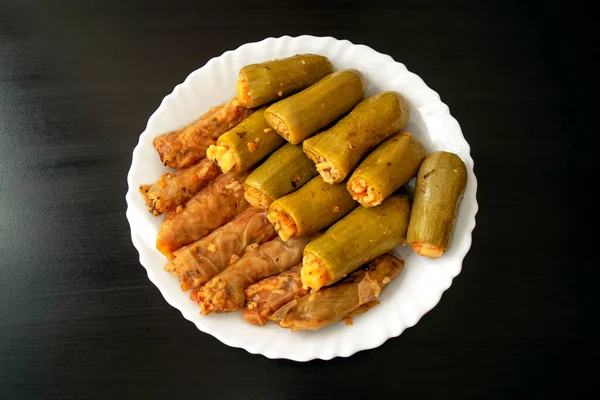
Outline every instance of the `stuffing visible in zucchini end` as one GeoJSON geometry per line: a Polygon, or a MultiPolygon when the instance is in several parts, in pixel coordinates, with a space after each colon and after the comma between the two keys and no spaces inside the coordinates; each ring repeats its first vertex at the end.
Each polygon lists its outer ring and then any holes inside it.
{"type": "Polygon", "coordinates": [[[284,212],[279,210],[271,210],[267,216],[268,220],[274,225],[274,227],[278,234],[284,242],[296,236],[297,232],[297,227],[293,219],[288,215],[284,212]]]}
{"type": "Polygon", "coordinates": [[[235,155],[233,151],[225,144],[220,145],[211,145],[207,150],[207,158],[217,163],[222,171],[226,173],[230,171],[235,167],[236,163],[235,155]]]}
{"type": "Polygon", "coordinates": [[[433,258],[437,258],[443,255],[444,249],[438,246],[428,243],[417,242],[413,242],[411,245],[413,249],[418,255],[433,258]]]}
{"type": "Polygon", "coordinates": [[[319,161],[316,165],[317,170],[323,179],[326,183],[331,184],[337,183],[340,179],[340,171],[332,164],[323,157],[319,157],[319,161]]]}
{"type": "Polygon", "coordinates": [[[237,93],[237,97],[242,104],[249,104],[252,98],[246,77],[241,74],[238,77],[236,88],[237,93]]]}
{"type": "Polygon", "coordinates": [[[358,181],[350,183],[350,192],[354,200],[358,201],[362,204],[368,204],[371,206],[375,206],[379,205],[383,201],[376,201],[375,188],[369,186],[367,182],[363,179],[356,180],[358,181]]]}
{"type": "Polygon", "coordinates": [[[327,284],[329,280],[329,273],[327,268],[323,264],[321,260],[313,255],[309,253],[304,255],[302,263],[301,276],[304,289],[310,288],[314,290],[318,290],[327,284]]]}
{"type": "Polygon", "coordinates": [[[269,123],[273,128],[279,134],[285,139],[289,141],[290,139],[290,132],[287,126],[283,120],[283,119],[273,113],[268,113],[268,119],[267,119],[269,123]]]}
{"type": "Polygon", "coordinates": [[[244,194],[246,201],[250,204],[255,208],[260,209],[267,209],[273,200],[263,192],[254,188],[253,186],[246,185],[244,194]]]}

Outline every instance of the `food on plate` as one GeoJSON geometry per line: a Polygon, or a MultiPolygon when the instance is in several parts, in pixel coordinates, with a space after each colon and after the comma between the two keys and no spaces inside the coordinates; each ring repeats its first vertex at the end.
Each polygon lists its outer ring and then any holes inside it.
{"type": "Polygon", "coordinates": [[[226,104],[214,107],[194,122],[176,131],[156,137],[152,143],[157,151],[164,166],[171,168],[183,168],[191,165],[204,158],[208,147],[213,144],[220,135],[230,130],[250,115],[253,111],[246,108],[238,99],[234,98],[226,104]]]}
{"type": "Polygon", "coordinates": [[[333,72],[333,67],[330,61],[325,57],[313,54],[303,54],[281,59],[273,60],[261,63],[248,65],[240,70],[236,87],[238,97],[246,107],[254,108],[279,99],[301,90],[311,85],[327,75],[333,72]]]}
{"type": "Polygon", "coordinates": [[[449,248],[451,235],[458,212],[459,207],[467,182],[467,170],[465,164],[456,154],[443,151],[438,151],[428,155],[422,163],[417,175],[413,206],[407,236],[407,241],[418,255],[434,258],[440,257],[449,248]]]}
{"type": "Polygon", "coordinates": [[[262,280],[246,288],[245,295],[247,301],[242,313],[243,318],[249,323],[255,325],[265,325],[269,320],[273,313],[286,304],[307,294],[308,290],[303,288],[300,274],[301,264],[299,264],[280,274],[262,280]]]}
{"type": "Polygon", "coordinates": [[[287,143],[275,152],[249,175],[245,182],[245,198],[253,207],[265,209],[275,200],[300,188],[309,180],[318,174],[313,163],[304,153],[301,146],[297,146],[287,143]]]}
{"type": "Polygon", "coordinates": [[[333,122],[351,110],[364,97],[365,81],[357,70],[351,69],[333,73],[325,77],[315,84],[292,96],[277,102],[268,107],[265,113],[265,119],[279,134],[292,144],[297,144],[333,122]]]}
{"type": "Polygon", "coordinates": [[[193,292],[191,298],[199,304],[202,314],[206,315],[215,312],[228,312],[243,308],[246,302],[245,289],[249,286],[265,278],[281,273],[299,263],[302,259],[302,254],[305,246],[315,235],[283,242],[279,237],[261,245],[250,246],[239,260],[230,265],[200,288],[197,292],[193,292]]]}
{"type": "Polygon", "coordinates": [[[409,107],[403,96],[395,92],[388,91],[371,96],[361,102],[346,116],[329,129],[303,141],[303,148],[306,154],[315,162],[317,169],[325,181],[329,183],[339,183],[345,179],[371,149],[397,132],[403,129],[409,117],[409,107]]]}
{"type": "Polygon", "coordinates": [[[244,181],[250,171],[230,172],[219,176],[184,204],[178,206],[167,214],[164,221],[159,230],[156,241],[156,248],[169,258],[176,249],[201,239],[222,225],[230,221],[242,212],[249,206],[244,197],[244,181]]]}
{"type": "Polygon", "coordinates": [[[198,304],[203,315],[241,310],[244,321],[260,327],[270,321],[293,331],[315,331],[342,320],[350,325],[354,317],[378,305],[381,292],[401,271],[405,262],[387,253],[400,245],[409,245],[418,255],[439,258],[448,249],[460,203],[467,184],[467,168],[457,154],[439,151],[428,155],[424,145],[411,134],[403,131],[409,119],[409,103],[396,91],[383,91],[364,99],[367,84],[362,73],[352,68],[335,72],[328,58],[313,54],[302,54],[291,57],[248,65],[240,70],[236,87],[237,96],[228,103],[212,108],[191,125],[154,139],[153,143],[164,166],[179,169],[165,174],[154,184],[139,186],[149,211],[156,216],[167,213],[156,237],[156,248],[170,259],[164,269],[178,278],[183,291],[191,290],[190,298],[198,304]],[[408,194],[415,175],[414,205],[408,194]]]}
{"type": "Polygon", "coordinates": [[[354,316],[365,312],[379,304],[379,296],[392,279],[397,276],[404,266],[404,262],[391,255],[383,255],[372,261],[369,265],[354,272],[335,285],[318,291],[314,291],[298,299],[291,301],[279,309],[270,318],[284,328],[289,328],[293,331],[309,330],[314,331],[330,325],[341,320],[345,320],[347,324],[351,324],[354,316]]]}
{"type": "Polygon", "coordinates": [[[207,151],[207,157],[212,160],[216,161],[223,172],[236,171],[244,171],[254,166],[285,143],[285,140],[278,135],[267,123],[264,118],[264,112],[265,108],[261,108],[239,124],[234,128],[219,137],[216,145],[211,145],[207,151]]]}
{"type": "Polygon", "coordinates": [[[276,200],[269,206],[268,217],[269,221],[274,224],[275,229],[281,238],[285,241],[293,238],[305,236],[328,227],[345,216],[358,205],[346,189],[345,184],[332,185],[325,183],[320,176],[316,176],[298,190],[276,200]]]}
{"type": "Polygon", "coordinates": [[[224,225],[198,241],[181,248],[173,253],[175,257],[165,266],[165,270],[179,278],[182,291],[196,289],[218,274],[241,255],[246,247],[253,244],[260,244],[274,237],[276,233],[266,217],[266,211],[262,211],[249,207],[232,221],[224,225]]]}
{"type": "Polygon", "coordinates": [[[410,212],[410,202],[409,197],[394,195],[387,199],[380,205],[372,208],[358,207],[332,226],[319,238],[308,244],[305,248],[301,273],[303,285],[317,291],[324,286],[328,286],[338,281],[365,263],[391,250],[405,241],[410,212]]]}
{"type": "Polygon", "coordinates": [[[151,185],[140,185],[140,191],[145,200],[147,208],[154,216],[157,216],[174,209],[179,205],[184,203],[220,174],[219,168],[210,159],[205,159],[192,166],[170,173],[163,174],[157,182],[151,185]]]}
{"type": "Polygon", "coordinates": [[[417,174],[418,169],[426,154],[424,146],[408,132],[403,132],[395,135],[381,144],[366,157],[352,174],[347,183],[347,188],[353,198],[366,207],[372,207],[378,205],[417,174]]]}

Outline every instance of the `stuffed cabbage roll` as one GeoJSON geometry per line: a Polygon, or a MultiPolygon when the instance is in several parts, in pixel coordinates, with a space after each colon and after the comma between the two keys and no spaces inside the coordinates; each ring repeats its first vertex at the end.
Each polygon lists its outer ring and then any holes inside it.
{"type": "Polygon", "coordinates": [[[170,133],[159,136],[154,139],[153,144],[158,153],[164,166],[172,168],[183,168],[191,165],[205,157],[207,148],[214,143],[219,136],[233,128],[254,111],[245,108],[238,99],[234,98],[226,104],[211,108],[206,114],[202,115],[199,119],[183,128],[170,133]]]}
{"type": "Polygon", "coordinates": [[[232,173],[222,174],[195,195],[184,205],[177,206],[175,210],[168,213],[158,233],[156,244],[157,249],[167,256],[170,257],[175,250],[201,239],[220,226],[230,221],[246,209],[249,205],[244,196],[244,181],[250,172],[232,173]]]}
{"type": "Polygon", "coordinates": [[[247,302],[245,307],[242,312],[243,318],[249,323],[255,325],[265,325],[274,312],[289,302],[308,294],[308,290],[303,288],[301,279],[300,270],[303,265],[299,264],[289,270],[277,275],[262,280],[248,287],[245,291],[245,295],[247,302]]]}
{"type": "Polygon", "coordinates": [[[171,173],[164,173],[157,182],[151,185],[141,185],[140,190],[145,200],[148,209],[153,215],[158,216],[164,213],[172,210],[179,205],[184,203],[219,175],[220,171],[217,165],[208,159],[204,159],[197,164],[187,168],[171,173]]]}
{"type": "Polygon", "coordinates": [[[366,311],[379,303],[378,298],[382,291],[404,266],[404,262],[391,255],[383,255],[372,261],[369,265],[354,272],[336,284],[311,293],[290,302],[275,312],[271,319],[284,328],[289,328],[293,331],[306,330],[317,330],[342,320],[349,318],[366,311]]]}
{"type": "Polygon", "coordinates": [[[252,284],[260,280],[287,270],[301,261],[304,248],[314,235],[283,242],[280,237],[258,246],[251,246],[239,260],[228,267],[212,279],[190,297],[200,305],[201,313],[205,315],[215,312],[226,312],[241,309],[245,304],[245,289],[252,284]]]}
{"type": "Polygon", "coordinates": [[[173,253],[175,257],[165,266],[165,270],[179,278],[181,289],[185,291],[198,288],[219,273],[229,265],[237,260],[247,246],[254,244],[261,244],[276,235],[274,229],[266,217],[266,212],[249,207],[235,219],[211,233],[202,239],[178,250],[173,253]]]}

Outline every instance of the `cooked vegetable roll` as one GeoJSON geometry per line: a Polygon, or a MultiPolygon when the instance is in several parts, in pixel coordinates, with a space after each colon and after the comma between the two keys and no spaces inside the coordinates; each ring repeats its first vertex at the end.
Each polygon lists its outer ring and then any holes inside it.
{"type": "Polygon", "coordinates": [[[309,236],[284,242],[279,238],[274,239],[259,246],[250,246],[239,260],[228,267],[208,282],[196,292],[192,293],[191,298],[199,303],[202,315],[207,315],[213,312],[228,312],[243,308],[246,302],[245,289],[249,286],[263,279],[280,273],[299,263],[302,258],[302,253],[306,244],[313,238],[309,236]]]}
{"type": "Polygon", "coordinates": [[[258,107],[267,103],[286,97],[311,85],[327,75],[333,72],[333,67],[329,60],[325,57],[313,54],[303,54],[291,57],[255,64],[247,65],[240,70],[236,88],[238,98],[249,108],[258,107]]]}
{"type": "Polygon", "coordinates": [[[325,77],[315,84],[288,98],[275,103],[268,107],[265,113],[266,120],[279,134],[292,144],[298,144],[304,140],[350,111],[354,106],[362,100],[366,84],[358,70],[351,69],[336,72],[325,77]]]}
{"type": "Polygon", "coordinates": [[[318,174],[313,163],[304,153],[301,146],[297,146],[287,143],[273,154],[249,175],[245,182],[245,198],[251,205],[257,208],[265,209],[275,200],[300,188],[309,180],[318,174]]]}
{"type": "Polygon", "coordinates": [[[454,153],[439,151],[427,156],[419,168],[414,195],[414,201],[407,236],[407,241],[418,255],[434,258],[440,257],[449,248],[451,235],[459,208],[460,203],[467,184],[467,170],[463,161],[454,153]]]}
{"type": "Polygon", "coordinates": [[[395,191],[415,176],[421,163],[427,154],[423,145],[408,132],[404,132],[395,135],[381,144],[364,159],[348,180],[347,187],[353,198],[366,207],[372,207],[378,205],[395,191]]]}
{"type": "Polygon", "coordinates": [[[362,265],[404,243],[410,214],[410,201],[408,197],[395,195],[385,200],[380,206],[369,208],[359,207],[328,229],[324,235],[312,242],[305,248],[301,273],[302,281],[304,286],[317,290],[324,286],[328,286],[338,281],[362,265]]]}
{"type": "Polygon", "coordinates": [[[260,244],[272,238],[276,233],[266,217],[266,212],[249,207],[235,219],[214,231],[202,239],[174,252],[175,257],[165,266],[165,270],[179,278],[182,291],[196,289],[218,274],[230,264],[236,261],[243,252],[244,248],[252,244],[260,244]]]}
{"type": "Polygon", "coordinates": [[[271,319],[284,328],[289,328],[293,331],[308,330],[314,331],[330,325],[336,322],[344,320],[351,325],[351,318],[379,304],[379,296],[392,279],[397,276],[404,266],[404,262],[390,255],[384,255],[372,261],[367,267],[354,272],[338,283],[319,291],[308,294],[296,300],[292,300],[274,313],[271,319]]]}
{"type": "Polygon", "coordinates": [[[301,237],[321,230],[328,227],[345,216],[359,205],[346,190],[345,184],[332,185],[325,183],[320,176],[316,176],[300,189],[273,202],[269,208],[268,217],[269,221],[274,224],[276,231],[285,242],[291,238],[301,237]]]}
{"type": "Polygon", "coordinates": [[[226,104],[212,108],[193,123],[183,128],[167,134],[156,137],[153,142],[154,146],[158,152],[164,166],[172,168],[183,168],[191,165],[204,158],[208,147],[213,144],[220,135],[234,127],[251,114],[253,111],[244,107],[240,101],[235,98],[226,104]]]}
{"type": "Polygon", "coordinates": [[[145,200],[148,209],[153,215],[157,216],[174,209],[179,205],[184,203],[220,174],[218,166],[209,159],[204,159],[197,164],[177,171],[173,173],[164,173],[157,182],[151,185],[141,185],[140,190],[145,200]]]}
{"type": "Polygon", "coordinates": [[[406,100],[397,92],[384,92],[379,94],[369,97],[357,105],[351,112],[332,127],[303,142],[303,150],[316,164],[317,169],[325,181],[329,183],[339,183],[345,179],[371,149],[397,132],[403,129],[409,117],[409,109],[406,100]]]}
{"type": "Polygon", "coordinates": [[[244,180],[250,172],[231,172],[219,176],[206,187],[196,194],[184,205],[177,206],[175,210],[168,212],[157,236],[156,248],[169,258],[176,249],[201,239],[220,226],[230,221],[242,212],[249,206],[244,197],[244,180]]]}
{"type": "Polygon", "coordinates": [[[247,302],[245,307],[242,312],[243,318],[249,323],[255,325],[265,325],[274,312],[289,302],[299,298],[307,294],[308,290],[303,288],[300,274],[301,264],[299,264],[289,270],[277,275],[262,280],[248,287],[245,291],[245,295],[247,302]]]}
{"type": "Polygon", "coordinates": [[[236,171],[244,171],[254,166],[284,144],[285,140],[280,137],[267,123],[264,118],[264,108],[261,108],[237,126],[219,137],[216,145],[211,145],[207,151],[207,157],[217,162],[223,172],[236,171]]]}

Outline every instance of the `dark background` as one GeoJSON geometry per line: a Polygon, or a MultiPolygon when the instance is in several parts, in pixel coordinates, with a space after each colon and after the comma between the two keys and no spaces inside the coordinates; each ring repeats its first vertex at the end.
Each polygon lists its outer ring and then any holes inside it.
{"type": "Polygon", "coordinates": [[[55,398],[361,398],[544,398],[581,393],[592,383],[589,372],[598,356],[598,290],[591,260],[598,231],[585,229],[598,216],[591,212],[592,157],[591,94],[592,67],[588,53],[597,50],[591,12],[558,2],[480,1],[261,1],[0,1],[0,399],[55,398]],[[125,214],[126,177],[133,149],[149,117],[166,94],[209,59],[246,42],[287,34],[329,35],[368,45],[402,62],[442,96],[461,125],[475,161],[480,209],[471,247],[459,276],[437,306],[415,326],[378,348],[343,359],[302,363],[270,359],[226,346],[198,330],[167,304],[147,278],[131,242],[125,214]]]}

